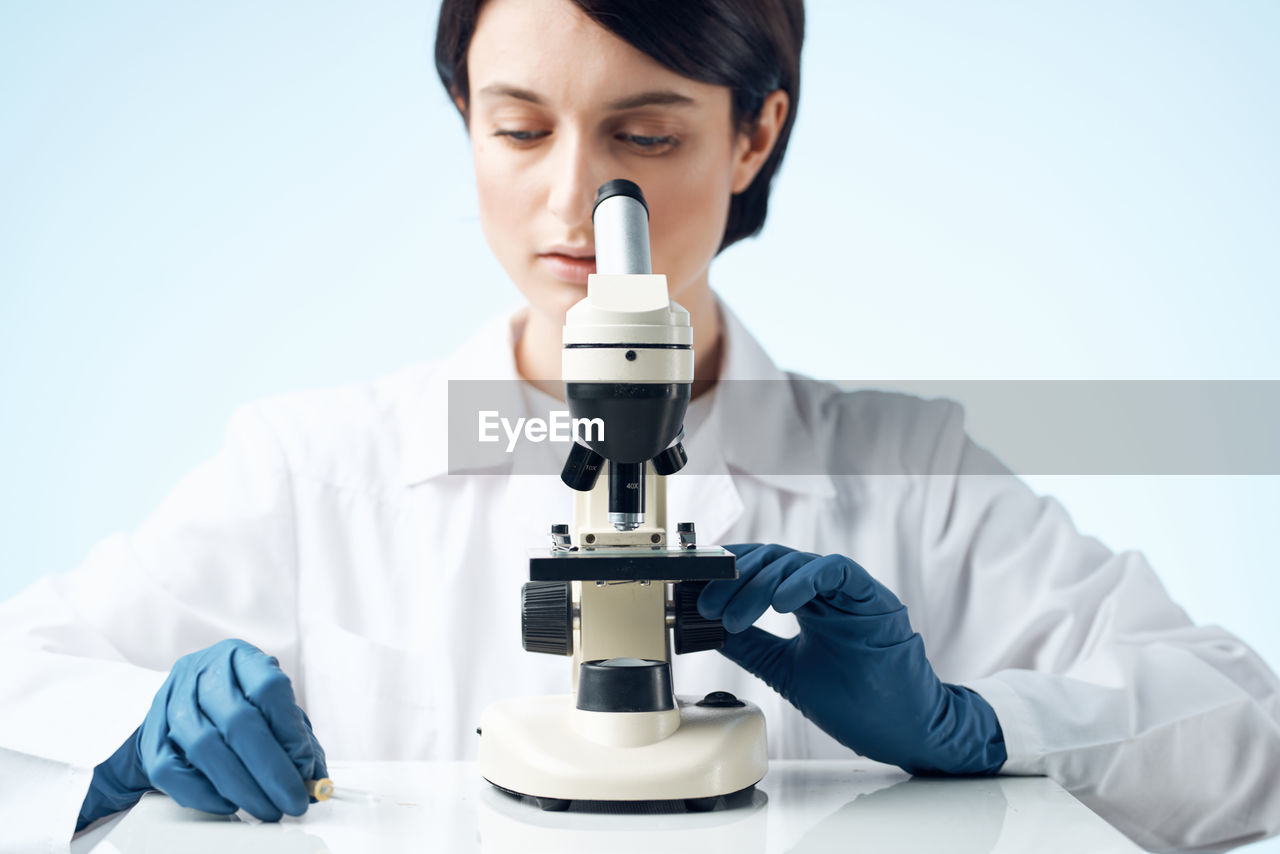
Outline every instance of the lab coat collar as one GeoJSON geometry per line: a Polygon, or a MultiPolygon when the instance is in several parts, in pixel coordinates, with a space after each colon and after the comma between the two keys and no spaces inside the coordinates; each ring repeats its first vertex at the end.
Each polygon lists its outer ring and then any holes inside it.
{"type": "MultiPolygon", "coordinates": [[[[723,323],[724,347],[720,379],[732,381],[739,391],[726,395],[719,386],[713,390],[705,428],[711,441],[699,444],[699,454],[710,455],[697,469],[706,473],[743,473],[778,489],[825,498],[836,495],[830,476],[802,472],[818,472],[821,449],[797,404],[789,375],[778,368],[733,312],[717,298],[723,323]],[[739,390],[750,388],[750,396],[739,390]]],[[[518,380],[514,347],[523,329],[528,310],[525,306],[513,314],[495,317],[486,323],[455,352],[409,386],[405,397],[402,441],[405,483],[412,486],[448,473],[448,424],[447,401],[449,380],[518,380]]],[[[500,475],[505,469],[501,465],[485,472],[500,475]]]]}
{"type": "Polygon", "coordinates": [[[717,299],[723,323],[724,345],[720,378],[724,382],[710,392],[713,396],[709,419],[724,459],[731,471],[741,472],[778,489],[830,499],[836,492],[830,477],[822,468],[823,449],[800,409],[795,396],[795,382],[809,382],[779,369],[754,337],[723,301],[717,299]]]}

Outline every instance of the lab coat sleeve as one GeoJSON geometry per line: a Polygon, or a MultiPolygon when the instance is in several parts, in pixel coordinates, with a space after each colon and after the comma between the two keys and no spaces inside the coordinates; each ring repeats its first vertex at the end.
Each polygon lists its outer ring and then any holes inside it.
{"type": "Polygon", "coordinates": [[[1158,850],[1229,847],[1280,831],[1280,681],[1247,645],[1220,627],[1195,625],[1169,597],[1141,553],[1114,554],[1096,540],[1079,534],[1058,501],[1037,495],[964,433],[962,409],[952,406],[925,487],[922,633],[941,678],[965,683],[993,705],[1005,735],[1008,757],[1003,773],[1048,775],[1144,847],[1158,850]]]}
{"type": "Polygon", "coordinates": [[[142,721],[154,695],[176,658],[229,637],[242,637],[278,657],[287,673],[297,658],[296,583],[294,529],[290,477],[279,445],[258,410],[245,408],[233,416],[222,453],[187,476],[135,533],[113,536],[98,544],[75,571],[44,577],[0,606],[0,851],[65,851],[96,764],[108,757],[142,721]]]}

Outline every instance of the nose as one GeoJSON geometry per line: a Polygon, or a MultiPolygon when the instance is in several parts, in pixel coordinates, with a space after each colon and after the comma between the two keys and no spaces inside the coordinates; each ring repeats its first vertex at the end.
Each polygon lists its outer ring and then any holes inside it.
{"type": "Polygon", "coordinates": [[[597,180],[595,160],[580,135],[566,133],[557,138],[554,156],[549,158],[550,164],[548,199],[548,209],[569,228],[585,228],[589,234],[595,190],[604,179],[597,180]]]}

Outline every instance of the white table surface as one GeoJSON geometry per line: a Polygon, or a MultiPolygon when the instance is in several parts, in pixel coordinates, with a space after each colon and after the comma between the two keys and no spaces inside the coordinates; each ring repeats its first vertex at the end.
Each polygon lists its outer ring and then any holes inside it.
{"type": "Polygon", "coordinates": [[[559,813],[543,812],[528,801],[514,799],[488,786],[471,762],[331,763],[330,770],[338,792],[332,801],[312,805],[306,815],[272,824],[210,815],[183,808],[161,794],[149,794],[127,814],[83,835],[72,844],[72,852],[104,854],[181,851],[187,854],[303,854],[404,851],[518,853],[577,851],[617,854],[749,854],[847,851],[976,854],[980,852],[1132,852],[1141,850],[1053,782],[1045,778],[1014,777],[950,780],[911,778],[895,768],[860,760],[848,761],[775,761],[748,805],[705,813],[686,813],[681,806],[647,814],[618,814],[590,804],[559,813]]]}

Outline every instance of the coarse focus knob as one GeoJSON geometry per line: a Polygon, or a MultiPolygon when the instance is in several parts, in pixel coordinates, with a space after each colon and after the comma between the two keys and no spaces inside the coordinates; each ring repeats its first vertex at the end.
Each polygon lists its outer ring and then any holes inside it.
{"type": "Polygon", "coordinates": [[[572,655],[572,608],[570,583],[563,581],[536,581],[524,583],[522,590],[522,640],[525,651],[562,655],[572,655]]]}
{"type": "Polygon", "coordinates": [[[673,596],[674,618],[674,637],[675,653],[681,654],[722,648],[725,637],[725,631],[719,619],[710,620],[703,617],[697,612],[697,599],[709,581],[704,580],[678,582],[674,585],[673,596]]]}

